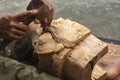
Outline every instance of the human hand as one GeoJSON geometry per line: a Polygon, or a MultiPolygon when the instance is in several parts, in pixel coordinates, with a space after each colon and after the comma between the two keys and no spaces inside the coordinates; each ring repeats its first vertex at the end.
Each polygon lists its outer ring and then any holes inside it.
{"type": "Polygon", "coordinates": [[[46,6],[49,8],[50,12],[50,13],[44,20],[40,21],[42,25],[43,28],[45,28],[50,25],[50,24],[52,21],[54,13],[54,9],[50,3],[46,0],[32,0],[29,4],[27,8],[27,10],[37,9],[38,11],[42,11],[42,9],[45,5],[46,6]]]}
{"type": "Polygon", "coordinates": [[[32,10],[28,11],[15,15],[10,14],[5,16],[1,18],[0,19],[0,37],[4,38],[5,39],[13,40],[17,40],[21,38],[21,37],[25,35],[28,29],[27,25],[23,24],[22,22],[23,22],[28,19],[28,18],[36,15],[37,13],[38,15],[38,10],[32,10]]]}

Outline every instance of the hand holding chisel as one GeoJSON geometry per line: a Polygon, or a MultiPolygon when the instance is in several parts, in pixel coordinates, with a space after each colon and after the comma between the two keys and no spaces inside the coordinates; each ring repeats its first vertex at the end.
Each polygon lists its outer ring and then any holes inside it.
{"type": "Polygon", "coordinates": [[[30,23],[36,18],[40,21],[43,27],[44,27],[50,24],[52,18],[51,15],[52,14],[49,8],[51,8],[46,5],[43,5],[39,8],[37,9],[34,5],[30,4],[34,2],[31,2],[28,7],[28,10],[31,10],[29,11],[19,14],[15,15],[11,15],[3,17],[0,19],[0,36],[6,40],[3,40],[0,44],[0,50],[4,49],[12,40],[16,40],[20,39],[23,35],[25,35],[28,28],[27,25],[30,23]],[[30,9],[34,9],[32,10],[30,9]]]}

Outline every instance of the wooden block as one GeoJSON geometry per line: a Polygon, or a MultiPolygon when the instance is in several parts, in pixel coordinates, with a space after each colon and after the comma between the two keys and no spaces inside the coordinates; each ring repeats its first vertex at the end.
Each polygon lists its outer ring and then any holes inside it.
{"type": "Polygon", "coordinates": [[[65,49],[67,48],[64,49],[60,52],[55,53],[57,54],[50,53],[52,54],[39,54],[38,58],[39,56],[39,66],[40,70],[50,73],[58,77],[62,77],[63,69],[64,60],[65,56],[70,50],[71,49],[65,49]]]}
{"type": "Polygon", "coordinates": [[[92,80],[106,80],[106,78],[107,72],[97,65],[96,64],[92,72],[92,80]]]}
{"type": "Polygon", "coordinates": [[[65,80],[91,80],[91,76],[94,66],[99,59],[106,53],[108,49],[107,44],[101,41],[91,34],[90,30],[84,26],[73,21],[66,19],[59,18],[61,19],[54,20],[49,28],[47,34],[46,32],[44,33],[36,40],[38,42],[33,43],[34,45],[35,52],[38,56],[39,60],[39,68],[44,71],[55,75],[59,77],[65,78],[65,80]]]}
{"type": "Polygon", "coordinates": [[[57,76],[60,77],[62,77],[63,73],[63,69],[64,63],[65,59],[64,61],[66,54],[70,53],[68,52],[71,50],[66,48],[60,52],[53,55],[52,58],[52,62],[53,60],[52,65],[52,73],[57,76]]]}
{"type": "Polygon", "coordinates": [[[89,36],[76,47],[67,55],[64,66],[64,73],[66,77],[72,80],[90,80],[92,71],[94,67],[94,66],[99,59],[104,55],[105,55],[106,52],[107,54],[108,47],[106,46],[108,45],[98,39],[92,35],[91,35],[89,36]]]}

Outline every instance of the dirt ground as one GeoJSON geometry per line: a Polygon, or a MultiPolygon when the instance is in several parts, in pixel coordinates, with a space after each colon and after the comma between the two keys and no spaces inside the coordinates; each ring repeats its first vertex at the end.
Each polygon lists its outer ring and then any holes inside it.
{"type": "MultiPolygon", "coordinates": [[[[108,43],[108,49],[109,47],[108,53],[103,57],[109,57],[120,56],[120,45],[119,45],[112,43],[108,43]]],[[[118,79],[115,80],[120,80],[120,76],[119,75],[118,79]]]]}

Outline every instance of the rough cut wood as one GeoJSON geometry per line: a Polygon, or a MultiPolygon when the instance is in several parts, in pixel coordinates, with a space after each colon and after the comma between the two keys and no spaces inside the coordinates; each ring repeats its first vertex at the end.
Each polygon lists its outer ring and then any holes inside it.
{"type": "Polygon", "coordinates": [[[65,47],[60,43],[55,42],[50,33],[45,33],[43,34],[39,37],[37,42],[36,43],[35,48],[36,46],[35,51],[38,55],[39,54],[45,54],[59,51],[65,47]]]}
{"type": "MultiPolygon", "coordinates": [[[[65,78],[67,80],[91,80],[91,77],[92,71],[96,62],[106,53],[108,49],[107,44],[101,41],[91,34],[90,30],[84,26],[77,23],[68,19],[64,19],[60,18],[58,19],[53,21],[50,27],[48,27],[47,32],[45,32],[43,31],[42,35],[40,35],[37,39],[33,39],[34,52],[38,55],[39,61],[39,68],[44,71],[48,72],[55,75],[59,77],[65,78]]],[[[37,34],[39,33],[33,32],[37,34]]],[[[36,31],[35,29],[34,31],[36,31]]]]}
{"type": "Polygon", "coordinates": [[[99,59],[106,53],[108,49],[107,50],[107,45],[103,42],[98,39],[92,35],[90,35],[77,46],[67,55],[64,66],[64,74],[68,77],[70,78],[68,79],[77,80],[90,80],[92,71],[94,67],[94,66],[99,59]],[[72,72],[74,73],[69,73],[72,72]]]}
{"type": "Polygon", "coordinates": [[[97,65],[96,64],[92,72],[92,80],[106,80],[106,76],[107,72],[97,65]]]}
{"type": "Polygon", "coordinates": [[[57,41],[62,43],[65,47],[73,47],[78,43],[87,37],[87,35],[91,34],[90,33],[90,30],[82,25],[79,24],[68,19],[64,19],[60,18],[58,20],[54,20],[50,27],[49,28],[50,31],[54,37],[54,39],[55,37],[57,41]]]}
{"type": "Polygon", "coordinates": [[[52,61],[52,73],[57,76],[60,77],[62,77],[63,73],[63,68],[65,60],[66,53],[67,54],[68,54],[70,50],[70,49],[65,48],[65,49],[60,52],[61,53],[55,54],[52,56],[53,63],[52,61]]]}

